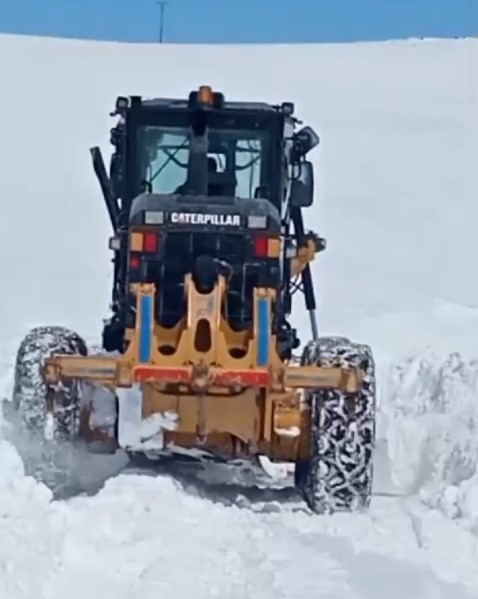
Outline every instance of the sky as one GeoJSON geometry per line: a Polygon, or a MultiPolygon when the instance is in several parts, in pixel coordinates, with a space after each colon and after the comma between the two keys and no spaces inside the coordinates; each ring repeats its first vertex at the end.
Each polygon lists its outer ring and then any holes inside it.
{"type": "MultiPolygon", "coordinates": [[[[167,0],[164,10],[164,24],[163,41],[171,43],[304,43],[370,41],[414,37],[478,37],[478,0],[167,0]]],[[[0,0],[0,32],[24,34],[135,42],[154,42],[159,40],[160,9],[157,0],[0,0]]]]}

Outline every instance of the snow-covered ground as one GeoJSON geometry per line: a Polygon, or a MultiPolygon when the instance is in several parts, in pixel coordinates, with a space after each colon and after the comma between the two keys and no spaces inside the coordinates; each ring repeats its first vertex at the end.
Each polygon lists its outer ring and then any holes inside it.
{"type": "MultiPolygon", "coordinates": [[[[378,360],[380,413],[375,497],[369,513],[312,518],[286,488],[250,490],[238,484],[219,484],[216,470],[194,476],[122,472],[121,455],[101,464],[85,456],[77,486],[90,494],[52,502],[51,492],[28,475],[31,466],[25,446],[11,444],[7,427],[0,431],[0,597],[11,599],[74,599],[90,593],[108,599],[143,597],[292,597],[462,599],[478,596],[478,281],[473,270],[478,248],[478,179],[474,165],[478,151],[478,44],[477,40],[417,41],[349,45],[229,47],[143,46],[0,36],[0,75],[3,90],[0,117],[0,193],[2,212],[0,279],[3,283],[0,316],[0,392],[9,393],[14,346],[29,327],[42,323],[70,325],[89,338],[97,338],[108,304],[111,273],[107,244],[110,226],[89,162],[88,147],[97,143],[108,153],[109,111],[117,94],[184,95],[202,83],[209,83],[232,98],[295,102],[298,113],[321,133],[322,144],[314,153],[320,190],[314,207],[307,214],[308,225],[327,237],[330,246],[315,264],[321,331],[346,335],[372,343],[378,360]]],[[[298,308],[296,321],[306,339],[308,325],[298,308]]]]}

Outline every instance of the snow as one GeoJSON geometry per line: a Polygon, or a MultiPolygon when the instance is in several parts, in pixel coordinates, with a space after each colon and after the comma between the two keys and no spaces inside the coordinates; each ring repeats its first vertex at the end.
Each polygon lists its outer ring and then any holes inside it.
{"type": "Polygon", "coordinates": [[[173,430],[176,428],[178,415],[172,411],[154,414],[148,418],[143,420],[142,415],[142,401],[141,390],[137,385],[129,389],[121,389],[117,392],[119,404],[119,410],[121,415],[118,425],[118,437],[120,446],[124,448],[137,448],[141,447],[145,451],[149,451],[157,449],[164,449],[164,431],[173,430]]]}
{"type": "Polygon", "coordinates": [[[441,509],[454,518],[463,517],[470,521],[466,524],[478,532],[478,489],[476,485],[478,472],[478,361],[465,361],[455,352],[442,361],[433,355],[424,354],[410,357],[391,371],[388,386],[384,391],[384,411],[387,416],[387,429],[383,431],[387,436],[390,456],[393,465],[392,476],[397,487],[404,493],[419,493],[425,502],[441,509]]]}
{"type": "MultiPolygon", "coordinates": [[[[0,143],[2,215],[0,277],[3,282],[0,361],[0,396],[10,397],[15,347],[26,330],[38,324],[63,324],[96,341],[108,305],[111,279],[108,219],[90,166],[88,148],[98,143],[108,155],[109,112],[118,94],[183,96],[202,83],[209,83],[232,98],[295,102],[299,116],[317,129],[323,142],[313,153],[319,188],[315,205],[306,215],[307,225],[328,239],[327,251],[314,262],[321,331],[372,343],[379,373],[379,417],[375,496],[369,513],[312,517],[286,485],[288,469],[267,464],[261,482],[247,487],[255,472],[244,468],[233,474],[212,466],[194,475],[188,470],[150,474],[125,468],[124,456],[83,456],[67,483],[78,490],[69,493],[51,485],[56,494],[33,478],[43,453],[53,462],[70,460],[67,450],[56,456],[39,451],[14,435],[6,423],[0,429],[0,597],[11,599],[55,599],[95,594],[103,598],[160,597],[293,597],[459,599],[478,598],[478,280],[473,274],[473,258],[478,252],[478,179],[474,163],[478,150],[478,40],[414,40],[376,44],[280,46],[147,46],[0,36],[0,74],[3,87],[0,143]]],[[[305,341],[308,334],[308,320],[299,301],[294,318],[305,341]]],[[[165,415],[145,436],[175,423],[165,415]]]]}

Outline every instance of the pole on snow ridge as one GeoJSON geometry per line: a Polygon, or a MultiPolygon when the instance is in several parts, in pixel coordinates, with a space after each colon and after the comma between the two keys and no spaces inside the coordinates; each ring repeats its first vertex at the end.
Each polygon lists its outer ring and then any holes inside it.
{"type": "Polygon", "coordinates": [[[164,20],[165,6],[167,2],[163,0],[159,0],[156,4],[160,7],[159,24],[159,43],[163,43],[164,25],[164,20]]]}

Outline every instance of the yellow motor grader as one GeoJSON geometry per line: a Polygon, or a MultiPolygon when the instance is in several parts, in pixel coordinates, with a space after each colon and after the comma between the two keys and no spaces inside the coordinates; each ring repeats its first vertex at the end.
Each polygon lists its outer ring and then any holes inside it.
{"type": "Polygon", "coordinates": [[[98,147],[91,149],[93,164],[114,230],[108,244],[115,257],[111,315],[104,325],[101,350],[90,351],[81,336],[60,326],[35,327],[22,342],[17,355],[13,404],[27,426],[38,431],[50,427],[55,438],[82,439],[94,450],[100,445],[112,452],[121,447],[132,456],[198,449],[227,459],[267,456],[270,460],[295,463],[295,485],[314,512],[367,507],[370,501],[375,423],[375,366],[370,348],[341,337],[319,337],[310,263],[325,246],[325,240],[304,228],[302,210],[313,205],[314,169],[306,155],[320,142],[314,130],[294,117],[294,105],[227,101],[223,95],[204,85],[184,99],[117,97],[111,139],[114,149],[108,173],[98,147]],[[293,353],[301,344],[291,323],[292,296],[302,291],[310,318],[310,341],[303,346],[300,360],[293,353]]]}

